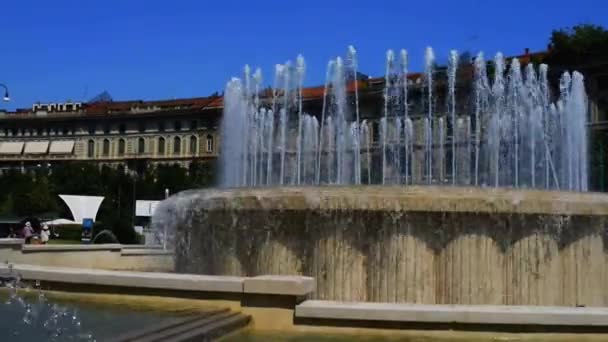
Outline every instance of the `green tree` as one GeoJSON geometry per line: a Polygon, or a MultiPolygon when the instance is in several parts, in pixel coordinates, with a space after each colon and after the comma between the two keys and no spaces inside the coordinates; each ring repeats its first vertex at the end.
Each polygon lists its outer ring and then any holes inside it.
{"type": "Polygon", "coordinates": [[[569,28],[565,28],[553,31],[551,38],[551,43],[552,49],[545,61],[553,65],[573,66],[598,60],[604,60],[608,55],[608,31],[601,26],[590,24],[582,24],[569,28]]]}

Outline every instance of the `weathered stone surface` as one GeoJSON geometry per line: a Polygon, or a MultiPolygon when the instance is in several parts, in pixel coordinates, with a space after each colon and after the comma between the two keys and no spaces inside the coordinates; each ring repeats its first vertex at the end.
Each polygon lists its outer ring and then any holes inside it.
{"type": "Polygon", "coordinates": [[[265,275],[244,279],[244,293],[259,294],[285,295],[300,296],[304,296],[309,294],[314,291],[314,279],[310,277],[294,276],[265,275]]]}
{"type": "Polygon", "coordinates": [[[295,318],[312,318],[316,319],[380,321],[432,323],[490,324],[569,326],[608,326],[608,308],[583,308],[523,306],[462,305],[437,305],[409,304],[345,302],[309,300],[296,306],[295,318]]]}
{"type": "Polygon", "coordinates": [[[266,275],[301,275],[315,278],[316,284],[312,298],[332,300],[434,304],[551,305],[608,306],[608,299],[604,287],[608,266],[608,196],[604,194],[455,187],[329,187],[301,187],[205,190],[187,191],[165,201],[157,208],[157,221],[167,225],[168,230],[175,233],[176,271],[187,273],[244,276],[266,275]]]}
{"type": "Polygon", "coordinates": [[[0,239],[0,262],[46,266],[87,268],[113,270],[150,271],[170,272],[174,270],[174,255],[173,251],[161,249],[157,246],[134,245],[130,246],[115,244],[63,245],[25,245],[23,239],[0,239]]]}
{"type": "MultiPolygon", "coordinates": [[[[50,267],[27,265],[13,265],[12,269],[15,274],[19,274],[22,279],[64,283],[142,288],[172,290],[214,292],[243,293],[243,277],[191,275],[169,273],[113,271],[74,268],[50,267]]],[[[9,265],[0,265],[0,272],[9,272],[9,265]]]]}

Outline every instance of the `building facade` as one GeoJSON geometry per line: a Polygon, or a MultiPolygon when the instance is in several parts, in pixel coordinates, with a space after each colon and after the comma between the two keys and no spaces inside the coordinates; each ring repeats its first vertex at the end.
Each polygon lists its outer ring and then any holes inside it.
{"type": "Polygon", "coordinates": [[[139,169],[161,163],[176,163],[186,166],[191,162],[197,160],[210,160],[217,157],[219,143],[218,128],[221,111],[221,99],[215,98],[150,102],[137,101],[131,102],[116,102],[85,104],[78,103],[42,104],[34,104],[30,110],[21,110],[0,116],[0,167],[4,168],[45,166],[53,163],[71,161],[87,161],[114,166],[123,165],[133,169],[139,169]]]}

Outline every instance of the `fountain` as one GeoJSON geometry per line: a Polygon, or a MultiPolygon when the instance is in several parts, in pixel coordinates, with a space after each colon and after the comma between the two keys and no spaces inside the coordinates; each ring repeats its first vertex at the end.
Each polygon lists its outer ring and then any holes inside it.
{"type": "Polygon", "coordinates": [[[320,106],[311,105],[303,86],[306,68],[303,56],[276,67],[273,91],[260,96],[261,73],[251,75],[247,66],[244,79],[231,79],[226,86],[222,127],[221,188],[184,191],[159,205],[152,224],[171,233],[178,272],[231,275],[294,274],[311,275],[317,279],[316,299],[459,304],[608,305],[608,298],[602,292],[604,276],[608,275],[608,236],[603,227],[608,217],[608,197],[587,192],[587,101],[582,74],[564,72],[556,96],[551,95],[547,66],[521,65],[518,58],[508,60],[499,53],[488,63],[481,52],[471,65],[459,60],[458,51],[450,51],[447,69],[437,65],[434,49],[426,48],[423,74],[409,74],[408,51],[388,51],[381,99],[373,103],[367,81],[358,80],[357,50],[350,46],[344,59],[338,57],[328,63],[320,106]]]}

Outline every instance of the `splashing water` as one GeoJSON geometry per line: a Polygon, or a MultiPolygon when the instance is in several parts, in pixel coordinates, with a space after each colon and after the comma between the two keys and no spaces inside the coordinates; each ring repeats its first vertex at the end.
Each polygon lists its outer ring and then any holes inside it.
{"type": "Polygon", "coordinates": [[[289,62],[276,66],[272,94],[269,98],[260,97],[262,75],[258,68],[252,75],[249,66],[245,68],[244,79],[232,78],[226,86],[222,127],[222,185],[230,187],[284,185],[363,184],[443,184],[587,191],[588,160],[587,153],[587,100],[583,77],[579,72],[564,73],[560,80],[560,91],[554,103],[550,91],[547,65],[522,67],[516,57],[508,63],[499,52],[489,64],[480,52],[472,64],[463,64],[456,50],[450,51],[446,73],[436,66],[435,52],[430,47],[425,50],[423,78],[408,78],[408,51],[401,50],[397,59],[392,49],[387,52],[383,94],[383,107],[375,109],[359,105],[362,82],[358,80],[358,53],[352,46],[347,49],[345,58],[337,57],[328,63],[324,88],[318,92],[304,90],[306,67],[304,57],[298,56],[294,66],[289,62]],[[459,70],[470,67],[472,71],[472,106],[459,95],[459,70]],[[322,108],[307,105],[309,98],[321,100],[322,108]],[[488,65],[495,71],[488,76],[488,65]]]}

